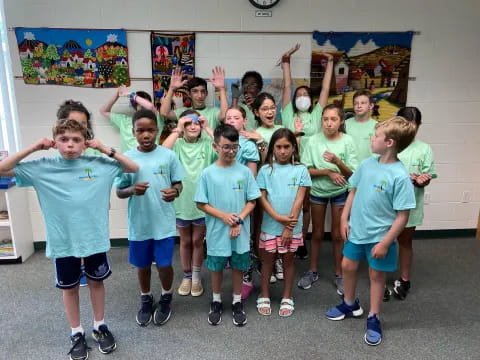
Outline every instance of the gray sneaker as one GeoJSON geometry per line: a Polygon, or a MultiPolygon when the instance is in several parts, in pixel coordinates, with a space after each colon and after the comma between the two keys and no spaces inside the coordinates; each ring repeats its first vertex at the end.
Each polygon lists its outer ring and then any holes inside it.
{"type": "Polygon", "coordinates": [[[310,271],[305,272],[300,279],[297,284],[298,287],[306,290],[310,288],[313,283],[314,282],[318,280],[318,274],[317,272],[313,272],[309,270],[310,271]]]}
{"type": "Polygon", "coordinates": [[[343,277],[338,275],[335,275],[334,282],[335,287],[336,285],[336,291],[338,295],[342,297],[344,294],[344,288],[343,277]]]}

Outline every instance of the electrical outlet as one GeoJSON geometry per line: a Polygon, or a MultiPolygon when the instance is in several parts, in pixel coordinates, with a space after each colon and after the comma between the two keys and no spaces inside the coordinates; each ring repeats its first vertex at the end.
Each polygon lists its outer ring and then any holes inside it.
{"type": "Polygon", "coordinates": [[[468,203],[472,201],[472,195],[471,191],[467,191],[469,190],[463,192],[462,200],[462,203],[468,203]]]}
{"type": "Polygon", "coordinates": [[[424,197],[424,204],[430,204],[431,200],[431,194],[429,192],[425,192],[424,197]]]}

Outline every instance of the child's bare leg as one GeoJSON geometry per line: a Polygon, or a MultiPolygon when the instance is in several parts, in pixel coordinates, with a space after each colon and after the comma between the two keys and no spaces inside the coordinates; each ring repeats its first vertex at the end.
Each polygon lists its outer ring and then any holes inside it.
{"type": "Polygon", "coordinates": [[[183,272],[187,272],[192,270],[192,229],[193,225],[189,225],[185,227],[176,227],[179,232],[180,236],[180,255],[183,272]]]}
{"type": "Polygon", "coordinates": [[[172,265],[167,265],[169,266],[157,266],[159,277],[160,280],[162,285],[162,289],[165,290],[169,291],[172,287],[173,281],[173,274],[174,276],[172,265]]]}
{"type": "Polygon", "coordinates": [[[145,268],[138,268],[137,270],[137,274],[139,282],[141,292],[145,294],[150,292],[151,280],[151,266],[149,266],[145,268]]]}
{"type": "Polygon", "coordinates": [[[304,198],[302,211],[303,213],[303,222],[302,227],[303,239],[306,239],[307,237],[308,232],[310,224],[311,217],[310,214],[310,203],[309,190],[308,190],[304,198]]]}
{"type": "Polygon", "coordinates": [[[324,228],[326,209],[326,205],[317,205],[311,204],[312,228],[311,246],[310,263],[310,270],[313,272],[317,272],[319,255],[324,235],[324,228]]]}
{"type": "Polygon", "coordinates": [[[241,291],[243,280],[243,271],[232,269],[232,280],[233,294],[237,295],[241,295],[241,291]]]}
{"type": "Polygon", "coordinates": [[[79,285],[71,289],[66,289],[62,290],[64,307],[67,318],[71,328],[76,328],[80,326],[80,316],[79,295],[79,285]]]}
{"type": "MultiPolygon", "coordinates": [[[[344,257],[342,261],[342,268],[344,283],[344,300],[353,303],[355,300],[355,292],[357,280],[357,276],[359,261],[354,261],[344,257]]],[[[383,296],[383,289],[382,291],[382,298],[383,296]]]]}
{"type": "Polygon", "coordinates": [[[105,289],[103,281],[95,281],[87,278],[88,283],[90,292],[90,298],[92,306],[95,321],[100,321],[104,319],[105,299],[105,289]]]}
{"type": "Polygon", "coordinates": [[[379,314],[384,295],[386,276],[386,272],[375,270],[369,267],[370,287],[370,314],[379,314]]]}
{"type": "Polygon", "coordinates": [[[335,268],[335,275],[342,276],[342,263],[343,253],[342,255],[343,250],[344,242],[341,236],[340,231],[340,220],[343,209],[343,206],[332,206],[332,227],[331,231],[332,241],[333,253],[335,268]]]}
{"type": "MultiPolygon", "coordinates": [[[[223,271],[217,271],[219,272],[213,271],[211,272],[212,284],[212,290],[214,294],[221,294],[222,288],[223,275],[223,271]]],[[[241,283],[240,286],[241,288],[241,283]]]]}
{"type": "Polygon", "coordinates": [[[201,267],[203,263],[204,255],[204,240],[206,231],[206,227],[201,225],[199,226],[193,224],[192,238],[193,246],[192,265],[194,266],[201,267]]]}
{"type": "Polygon", "coordinates": [[[269,298],[269,294],[270,278],[272,273],[273,265],[277,255],[277,252],[273,253],[269,252],[264,249],[260,249],[262,261],[261,276],[261,293],[260,297],[269,298]]]}
{"type": "Polygon", "coordinates": [[[410,274],[412,266],[413,260],[413,247],[412,245],[413,237],[416,227],[410,227],[404,229],[398,238],[399,250],[399,261],[400,275],[402,279],[406,281],[410,280],[410,274]]]}
{"type": "Polygon", "coordinates": [[[288,252],[283,255],[284,282],[284,288],[282,298],[292,298],[292,289],[295,275],[294,258],[294,252],[288,252]]]}

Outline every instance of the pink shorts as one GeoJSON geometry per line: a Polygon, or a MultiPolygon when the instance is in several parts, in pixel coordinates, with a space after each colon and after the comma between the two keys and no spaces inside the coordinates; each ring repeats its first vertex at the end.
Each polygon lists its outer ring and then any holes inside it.
{"type": "Polygon", "coordinates": [[[282,239],[281,235],[279,236],[272,235],[261,231],[259,245],[259,249],[265,249],[267,252],[283,254],[289,252],[295,252],[299,246],[303,246],[303,234],[301,233],[293,234],[291,243],[286,248],[282,244],[282,239]]]}

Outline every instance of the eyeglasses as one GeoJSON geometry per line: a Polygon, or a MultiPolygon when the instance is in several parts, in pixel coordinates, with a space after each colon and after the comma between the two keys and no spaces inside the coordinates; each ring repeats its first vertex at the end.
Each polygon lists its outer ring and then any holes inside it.
{"type": "Polygon", "coordinates": [[[244,84],[243,82],[243,87],[258,87],[258,83],[256,82],[245,82],[244,84]]]}
{"type": "Polygon", "coordinates": [[[228,145],[221,145],[216,143],[216,147],[217,146],[222,149],[222,150],[226,152],[229,151],[233,151],[235,152],[239,150],[240,146],[239,144],[235,144],[231,145],[227,144],[228,145]]]}
{"type": "Polygon", "coordinates": [[[271,110],[269,111],[274,111],[276,110],[276,106],[272,106],[270,107],[263,107],[259,108],[260,111],[264,111],[265,112],[271,110]]]}

